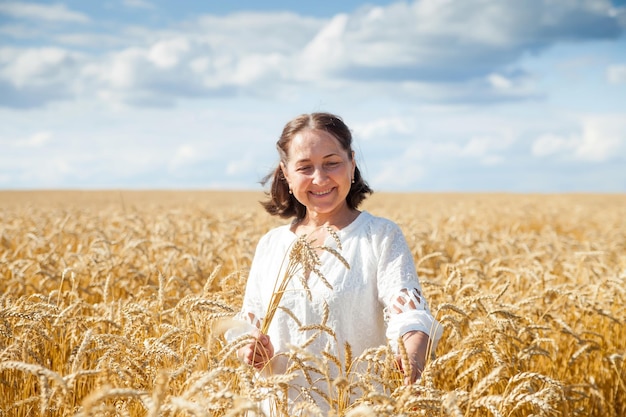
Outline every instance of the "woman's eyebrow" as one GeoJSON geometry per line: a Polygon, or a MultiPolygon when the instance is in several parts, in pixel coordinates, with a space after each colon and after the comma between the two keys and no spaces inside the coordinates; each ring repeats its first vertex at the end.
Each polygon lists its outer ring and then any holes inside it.
{"type": "MultiPolygon", "coordinates": [[[[299,159],[294,162],[296,163],[306,163],[311,162],[311,159],[309,158],[302,158],[304,159],[299,159]]],[[[341,156],[337,153],[332,153],[322,157],[322,159],[324,159],[335,156],[341,156]]]]}

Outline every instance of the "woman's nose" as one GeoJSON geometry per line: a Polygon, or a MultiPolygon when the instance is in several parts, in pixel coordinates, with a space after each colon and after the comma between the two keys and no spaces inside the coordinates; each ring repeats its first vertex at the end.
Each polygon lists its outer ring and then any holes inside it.
{"type": "Polygon", "coordinates": [[[318,184],[322,184],[325,183],[328,178],[327,174],[322,167],[318,167],[320,168],[316,168],[313,174],[313,179],[314,183],[318,184]]]}

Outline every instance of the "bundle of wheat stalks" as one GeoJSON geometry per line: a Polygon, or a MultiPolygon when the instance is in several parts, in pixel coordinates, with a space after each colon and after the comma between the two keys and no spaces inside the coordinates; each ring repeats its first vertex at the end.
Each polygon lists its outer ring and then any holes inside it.
{"type": "MultiPolygon", "coordinates": [[[[273,399],[275,416],[285,412],[282,393],[291,381],[290,373],[259,378],[252,368],[236,359],[237,342],[227,343],[215,325],[239,310],[247,273],[258,237],[278,223],[255,207],[260,195],[235,195],[236,204],[225,204],[223,196],[205,193],[168,195],[168,205],[160,195],[126,195],[124,200],[96,193],[90,196],[66,194],[56,201],[48,194],[45,201],[32,195],[18,202],[11,194],[0,192],[0,416],[235,416],[257,411],[260,400],[273,399]]],[[[625,416],[626,410],[626,196],[422,195],[377,195],[368,200],[365,209],[399,222],[409,242],[431,310],[444,327],[444,335],[418,384],[403,386],[392,355],[384,345],[354,358],[348,344],[343,352],[310,359],[304,350],[291,353],[308,378],[324,381],[330,369],[339,370],[340,378],[327,380],[330,415],[363,416],[625,416]]],[[[303,415],[320,415],[319,408],[304,399],[295,409],[303,415]]],[[[333,332],[323,322],[318,331],[333,332]]]]}

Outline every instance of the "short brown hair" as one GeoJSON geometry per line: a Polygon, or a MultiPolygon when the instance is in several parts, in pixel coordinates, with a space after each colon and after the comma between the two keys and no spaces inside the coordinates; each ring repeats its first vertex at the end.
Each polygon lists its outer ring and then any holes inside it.
{"type": "MultiPolygon", "coordinates": [[[[286,165],[289,145],[294,136],[305,129],[322,130],[333,135],[340,143],[343,149],[352,157],[353,153],[352,144],[352,135],[349,129],[340,117],[329,113],[317,112],[298,116],[286,124],[276,145],[281,162],[286,165]]],[[[289,186],[279,165],[262,180],[263,185],[270,183],[269,191],[266,193],[270,199],[260,203],[269,214],[286,218],[295,217],[302,220],[306,214],[306,207],[299,202],[289,191],[289,186]]],[[[355,210],[372,190],[363,178],[358,167],[355,166],[354,179],[346,199],[348,207],[355,210]]]]}

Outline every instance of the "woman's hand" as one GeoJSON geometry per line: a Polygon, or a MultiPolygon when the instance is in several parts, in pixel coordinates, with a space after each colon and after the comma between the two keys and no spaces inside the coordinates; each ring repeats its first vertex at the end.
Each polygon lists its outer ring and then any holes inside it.
{"type": "Polygon", "coordinates": [[[243,362],[252,366],[259,370],[263,369],[274,355],[274,348],[268,335],[264,334],[259,334],[254,341],[239,349],[238,353],[238,357],[242,359],[243,362]]]}
{"type": "Polygon", "coordinates": [[[396,357],[396,361],[400,368],[406,374],[404,382],[407,386],[413,383],[419,378],[420,378],[425,366],[426,360],[426,355],[428,347],[429,338],[426,333],[419,331],[412,331],[403,335],[402,338],[409,362],[408,364],[404,363],[400,354],[396,357]],[[410,369],[410,373],[405,372],[405,369],[410,369]]]}

